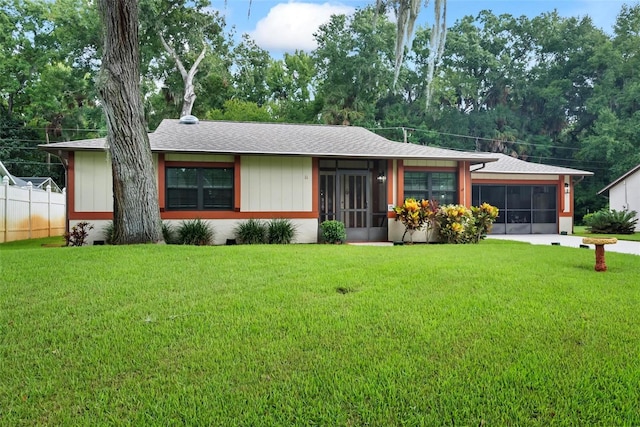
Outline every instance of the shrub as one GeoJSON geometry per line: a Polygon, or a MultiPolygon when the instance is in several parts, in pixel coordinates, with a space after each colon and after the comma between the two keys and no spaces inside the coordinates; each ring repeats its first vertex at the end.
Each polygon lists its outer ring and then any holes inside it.
{"type": "Polygon", "coordinates": [[[429,239],[429,232],[434,229],[436,212],[438,211],[438,200],[429,201],[425,199],[419,201],[409,197],[402,205],[394,207],[394,211],[396,215],[395,221],[401,221],[405,227],[405,231],[402,237],[403,242],[406,234],[409,232],[411,241],[413,241],[413,235],[416,230],[424,230],[427,234],[426,239],[428,243],[429,239]]]}
{"type": "Polygon", "coordinates": [[[600,234],[633,234],[635,231],[635,227],[638,221],[636,217],[637,213],[636,211],[620,211],[603,209],[587,216],[585,216],[585,223],[591,233],[600,234]]]}
{"type": "Polygon", "coordinates": [[[191,245],[195,245],[199,246],[212,244],[214,234],[213,230],[209,224],[199,219],[187,221],[182,222],[177,231],[179,244],[191,245]]]}
{"type": "Polygon", "coordinates": [[[65,241],[67,246],[82,246],[86,243],[86,239],[88,236],[90,230],[94,228],[93,225],[83,221],[79,223],[72,227],[71,231],[64,234],[65,241]]]}
{"type": "Polygon", "coordinates": [[[269,223],[267,232],[269,244],[288,244],[292,242],[296,233],[296,228],[294,224],[288,219],[272,219],[269,223]]]}
{"type": "Polygon", "coordinates": [[[447,243],[477,243],[484,238],[491,228],[493,223],[497,217],[499,212],[498,208],[484,202],[481,206],[468,208],[461,205],[448,205],[440,207],[436,213],[435,220],[438,226],[441,239],[447,243]]]}
{"type": "Polygon", "coordinates": [[[582,219],[582,225],[588,226],[589,222],[590,224],[591,219],[595,213],[596,212],[592,212],[584,215],[582,219]]]}
{"type": "Polygon", "coordinates": [[[178,236],[176,236],[176,232],[171,224],[169,223],[162,222],[162,232],[163,238],[166,244],[177,244],[179,243],[178,236]]]}
{"type": "Polygon", "coordinates": [[[441,240],[447,243],[468,243],[472,241],[472,236],[475,235],[475,222],[471,210],[462,205],[445,205],[440,208],[436,214],[436,222],[438,223],[441,240]]]}
{"type": "Polygon", "coordinates": [[[263,244],[267,242],[267,227],[265,223],[258,219],[250,219],[246,221],[238,223],[234,230],[236,238],[240,244],[263,244]]]}
{"type": "Polygon", "coordinates": [[[498,208],[485,202],[478,207],[471,207],[471,210],[474,221],[474,227],[472,241],[476,243],[485,238],[487,233],[491,231],[494,222],[498,216],[499,212],[498,208]]]}
{"type": "Polygon", "coordinates": [[[112,245],[114,240],[114,226],[113,221],[109,221],[105,226],[103,229],[103,233],[106,245],[112,245]]]}
{"type": "Polygon", "coordinates": [[[323,221],[320,225],[322,242],[334,244],[337,243],[341,243],[346,241],[347,237],[344,223],[340,221],[334,220],[323,221]]]}

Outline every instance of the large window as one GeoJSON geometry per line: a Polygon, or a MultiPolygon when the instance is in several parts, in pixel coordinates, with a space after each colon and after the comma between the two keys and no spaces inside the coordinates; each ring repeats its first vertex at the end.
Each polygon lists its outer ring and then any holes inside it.
{"type": "Polygon", "coordinates": [[[438,200],[441,205],[457,203],[456,173],[452,172],[433,172],[411,171],[405,171],[404,176],[404,198],[413,198],[417,200],[425,199],[430,200],[434,199],[438,200]]]}
{"type": "Polygon", "coordinates": [[[233,210],[233,198],[234,190],[233,186],[234,172],[233,168],[166,167],[166,208],[172,210],[233,210]]]}

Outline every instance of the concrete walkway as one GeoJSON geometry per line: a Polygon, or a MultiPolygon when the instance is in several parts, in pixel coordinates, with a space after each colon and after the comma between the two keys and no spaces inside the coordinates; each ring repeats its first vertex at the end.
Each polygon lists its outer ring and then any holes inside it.
{"type": "MultiPolygon", "coordinates": [[[[572,247],[579,248],[582,243],[582,237],[578,236],[551,234],[529,234],[525,235],[488,235],[487,239],[494,239],[518,241],[539,245],[550,245],[553,243],[560,243],[560,246],[572,247]]],[[[636,255],[640,255],[640,242],[625,241],[620,240],[615,244],[606,245],[605,251],[617,252],[636,255]]],[[[378,246],[392,246],[393,242],[350,242],[349,245],[378,246]]],[[[594,245],[588,245],[590,249],[595,250],[594,245]]]]}
{"type": "MultiPolygon", "coordinates": [[[[495,239],[519,241],[539,245],[550,245],[553,243],[560,243],[560,246],[574,247],[579,248],[582,243],[582,237],[569,235],[545,234],[532,234],[530,235],[490,235],[486,237],[489,239],[495,239]]],[[[625,241],[620,240],[615,244],[606,245],[605,251],[624,253],[629,254],[640,255],[640,242],[625,241]]],[[[588,245],[590,249],[594,249],[594,245],[588,245]]]]}

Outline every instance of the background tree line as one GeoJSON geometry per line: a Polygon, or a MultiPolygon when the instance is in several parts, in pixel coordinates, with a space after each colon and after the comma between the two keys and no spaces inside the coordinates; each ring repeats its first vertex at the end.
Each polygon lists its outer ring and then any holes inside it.
{"type": "MultiPolygon", "coordinates": [[[[640,162],[640,74],[640,5],[622,7],[610,35],[594,26],[590,18],[565,18],[552,11],[532,18],[482,12],[477,16],[468,16],[449,26],[444,52],[432,79],[432,95],[427,103],[430,29],[418,28],[411,44],[406,49],[398,77],[394,85],[396,26],[382,14],[377,14],[373,7],[359,10],[352,16],[335,16],[315,34],[318,46],[313,52],[298,51],[275,58],[245,35],[236,43],[233,28],[227,28],[222,14],[211,11],[206,0],[186,1],[140,0],[141,78],[145,115],[151,131],[165,118],[178,118],[186,109],[202,119],[361,125],[391,139],[458,149],[501,152],[530,161],[593,171],[596,175],[581,182],[577,189],[576,211],[581,214],[601,208],[607,201],[595,194],[604,185],[640,162]]],[[[106,123],[95,91],[103,47],[98,13],[91,0],[0,0],[0,159],[18,176],[49,175],[64,183],[62,167],[47,165],[46,155],[34,148],[40,143],[105,136],[106,123]]]]}

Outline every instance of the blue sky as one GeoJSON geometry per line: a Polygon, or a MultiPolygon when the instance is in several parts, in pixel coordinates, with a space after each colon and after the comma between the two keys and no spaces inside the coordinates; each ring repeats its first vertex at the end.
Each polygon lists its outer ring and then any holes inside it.
{"type": "MultiPolygon", "coordinates": [[[[249,33],[258,45],[277,56],[283,52],[292,52],[296,49],[311,51],[314,47],[313,34],[322,23],[326,22],[333,13],[350,13],[357,8],[375,3],[375,0],[368,1],[354,0],[291,0],[287,1],[269,0],[252,0],[249,14],[249,0],[229,0],[225,1],[221,0],[211,0],[212,7],[218,10],[226,17],[227,23],[236,27],[238,37],[243,33],[249,33]]],[[[516,16],[525,15],[531,17],[556,9],[562,17],[590,15],[595,25],[610,33],[616,18],[623,4],[631,5],[636,3],[625,0],[448,0],[447,19],[448,27],[465,15],[476,15],[483,9],[491,10],[495,14],[507,13],[516,16]]],[[[423,25],[431,23],[431,9],[423,9],[419,20],[423,25]]]]}

